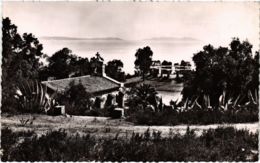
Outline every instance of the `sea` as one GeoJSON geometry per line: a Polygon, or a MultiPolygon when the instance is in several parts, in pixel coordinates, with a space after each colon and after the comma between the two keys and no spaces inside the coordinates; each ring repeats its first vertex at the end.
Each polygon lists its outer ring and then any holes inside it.
{"type": "MultiPolygon", "coordinates": [[[[135,69],[134,60],[135,62],[135,54],[138,49],[147,46],[149,46],[153,52],[153,60],[160,60],[161,62],[164,60],[170,61],[174,63],[180,62],[181,60],[190,61],[192,65],[192,58],[193,54],[198,52],[202,49],[205,44],[201,41],[187,40],[168,40],[170,39],[162,40],[143,40],[133,41],[117,39],[116,40],[106,39],[83,40],[79,39],[43,39],[39,41],[43,44],[44,50],[42,51],[49,56],[53,55],[56,51],[60,50],[65,47],[69,48],[73,54],[83,57],[88,57],[89,59],[94,56],[97,52],[103,57],[105,62],[110,61],[114,59],[118,59],[122,61],[124,65],[123,69],[126,73],[133,74],[135,69]]],[[[159,95],[163,98],[163,103],[169,105],[171,100],[176,100],[181,98],[181,91],[180,89],[173,92],[167,91],[158,91],[159,95]]]]}

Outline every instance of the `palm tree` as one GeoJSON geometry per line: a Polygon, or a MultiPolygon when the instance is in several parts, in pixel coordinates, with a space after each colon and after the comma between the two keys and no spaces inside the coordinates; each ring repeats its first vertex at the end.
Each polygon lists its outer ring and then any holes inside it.
{"type": "Polygon", "coordinates": [[[136,105],[141,104],[143,107],[144,108],[148,105],[150,104],[156,107],[157,107],[156,99],[156,95],[157,93],[155,89],[155,88],[150,85],[146,84],[143,84],[138,87],[133,88],[131,92],[132,98],[131,100],[132,104],[138,106],[136,105]]]}
{"type": "Polygon", "coordinates": [[[104,59],[100,56],[99,52],[97,52],[95,57],[92,57],[90,61],[91,67],[93,71],[92,72],[92,73],[97,74],[98,74],[100,70],[102,71],[101,68],[102,70],[102,66],[104,59]]]}

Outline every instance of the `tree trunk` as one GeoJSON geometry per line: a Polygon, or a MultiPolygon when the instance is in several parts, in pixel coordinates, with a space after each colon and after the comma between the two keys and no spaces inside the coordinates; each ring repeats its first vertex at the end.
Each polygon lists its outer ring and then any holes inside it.
{"type": "Polygon", "coordinates": [[[179,79],[179,72],[176,72],[176,79],[179,79]]]}

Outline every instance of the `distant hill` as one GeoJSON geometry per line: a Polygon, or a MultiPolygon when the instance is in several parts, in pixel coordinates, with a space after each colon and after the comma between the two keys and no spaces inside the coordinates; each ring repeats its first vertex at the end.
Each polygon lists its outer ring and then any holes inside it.
{"type": "Polygon", "coordinates": [[[197,38],[187,37],[180,37],[182,38],[176,37],[155,37],[147,39],[144,40],[159,41],[188,41],[197,42],[201,40],[195,39],[197,38]]]}
{"type": "Polygon", "coordinates": [[[50,40],[115,40],[122,41],[123,39],[115,37],[108,37],[92,38],[85,38],[71,37],[55,36],[43,36],[45,37],[40,37],[41,39],[50,40]]]}

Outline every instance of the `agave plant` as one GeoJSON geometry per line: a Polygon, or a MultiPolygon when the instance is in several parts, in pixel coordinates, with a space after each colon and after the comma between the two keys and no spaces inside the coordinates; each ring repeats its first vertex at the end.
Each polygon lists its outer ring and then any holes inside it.
{"type": "Polygon", "coordinates": [[[197,101],[198,97],[196,97],[195,100],[192,100],[188,98],[187,97],[182,106],[177,109],[179,112],[185,112],[196,109],[200,109],[202,108],[201,105],[199,105],[197,101]]]}
{"type": "Polygon", "coordinates": [[[158,94],[155,89],[151,85],[145,84],[143,84],[139,86],[132,89],[130,93],[131,97],[130,98],[131,103],[139,104],[143,105],[143,109],[144,108],[149,104],[154,105],[156,102],[156,95],[158,94]]]}
{"type": "MultiPolygon", "coordinates": [[[[227,97],[225,91],[222,92],[224,93],[220,96],[219,101],[219,106],[222,111],[228,111],[226,110],[230,109],[235,112],[238,112],[241,108],[245,108],[240,106],[242,105],[241,102],[245,99],[246,95],[242,95],[240,94],[236,97],[235,98],[227,97]]],[[[256,90],[255,89],[254,96],[250,90],[249,89],[247,96],[248,102],[242,104],[244,105],[242,106],[259,106],[259,97],[256,90]]]]}
{"type": "Polygon", "coordinates": [[[219,98],[219,107],[221,111],[227,111],[230,106],[232,106],[232,98],[227,97],[226,95],[226,91],[224,90],[222,94],[219,98]]]}
{"type": "Polygon", "coordinates": [[[208,110],[212,110],[212,105],[211,107],[210,99],[209,95],[204,94],[203,99],[205,108],[208,110]]]}
{"type": "Polygon", "coordinates": [[[37,81],[35,80],[27,80],[20,82],[17,86],[17,92],[15,97],[17,98],[21,108],[23,112],[37,112],[37,113],[45,111],[49,105],[49,101],[47,97],[47,88],[37,81]]]}

